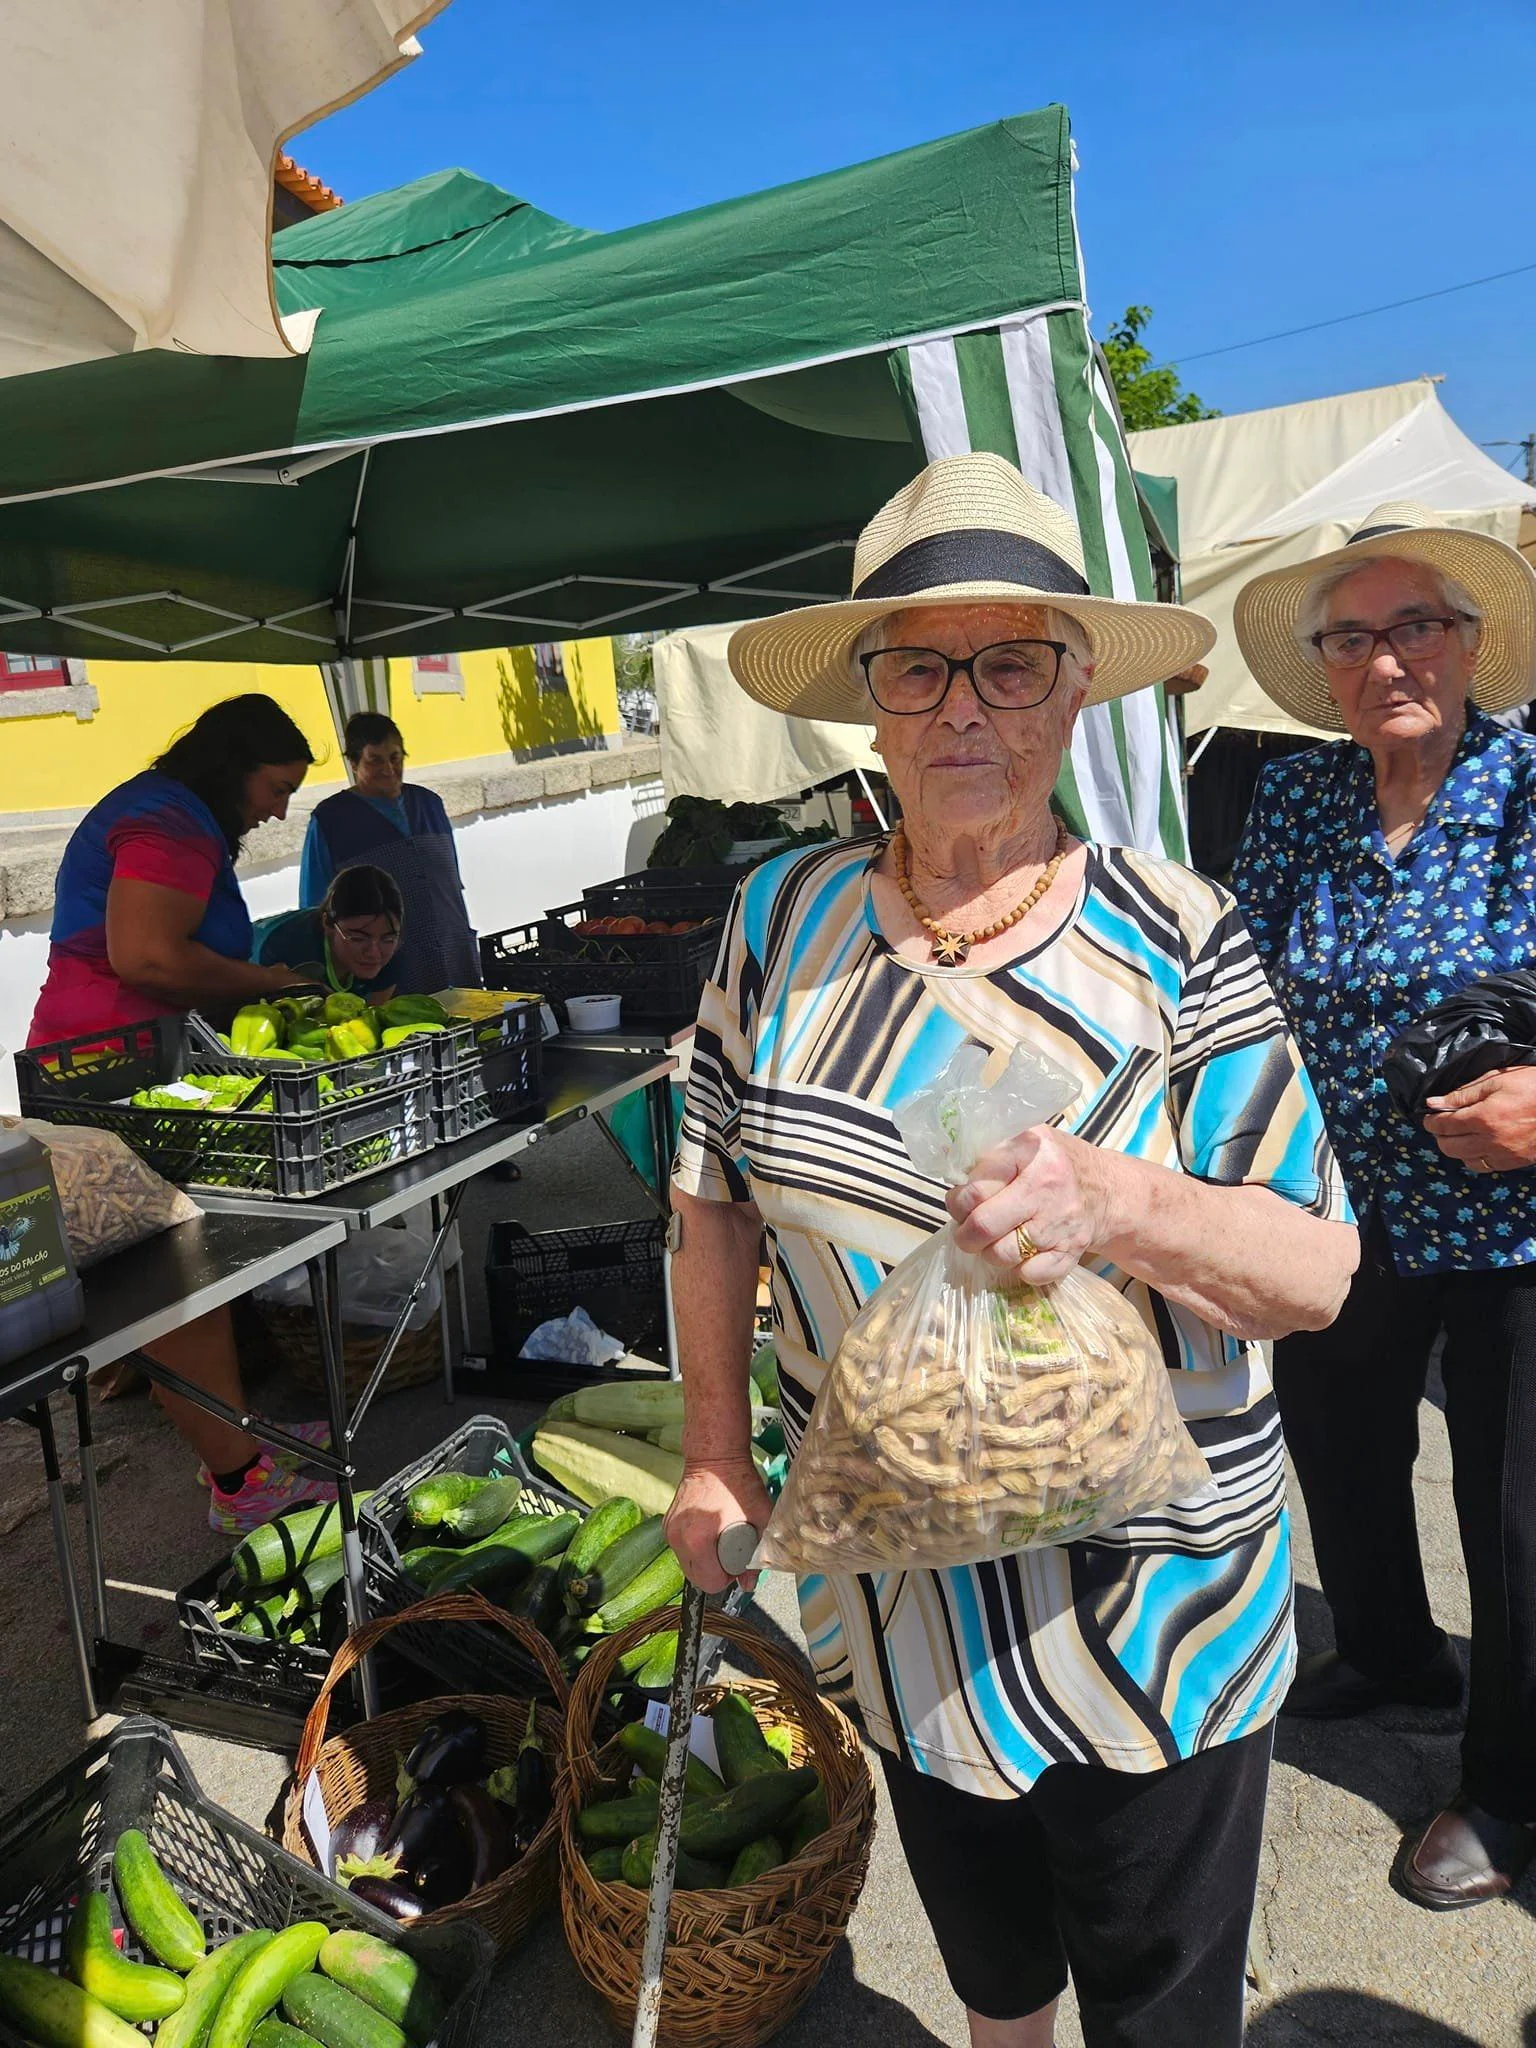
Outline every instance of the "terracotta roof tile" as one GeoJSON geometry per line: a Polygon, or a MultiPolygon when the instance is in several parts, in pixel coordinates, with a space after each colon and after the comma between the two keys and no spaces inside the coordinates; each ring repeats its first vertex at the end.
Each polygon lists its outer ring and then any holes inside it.
{"type": "Polygon", "coordinates": [[[277,158],[275,182],[294,197],[312,213],[320,213],[340,207],[343,203],[339,196],[316,176],[308,172],[286,153],[280,153],[277,158]]]}

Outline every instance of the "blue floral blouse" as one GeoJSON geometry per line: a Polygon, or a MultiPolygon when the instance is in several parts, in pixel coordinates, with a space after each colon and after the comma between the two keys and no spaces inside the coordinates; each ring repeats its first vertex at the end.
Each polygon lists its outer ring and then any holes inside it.
{"type": "Polygon", "coordinates": [[[1354,742],[1326,746],[1273,763],[1263,773],[1232,878],[1234,891],[1294,1035],[1301,1045],[1357,1215],[1379,1211],[1399,1271],[1411,1274],[1520,1265],[1536,1259],[1536,1169],[1475,1176],[1394,1111],[1380,1070],[1393,1036],[1451,992],[1490,974],[1536,962],[1536,738],[1504,729],[1473,708],[1461,744],[1419,831],[1394,862],[1381,831],[1370,754],[1354,742]]]}

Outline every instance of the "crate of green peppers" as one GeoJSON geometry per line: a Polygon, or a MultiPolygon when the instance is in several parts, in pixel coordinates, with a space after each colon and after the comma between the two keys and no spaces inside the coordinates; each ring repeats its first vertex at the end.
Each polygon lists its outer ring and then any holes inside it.
{"type": "Polygon", "coordinates": [[[494,1951],[477,1926],[402,1928],[206,1800],[167,1728],[148,1718],[127,1720],[0,1821],[0,2040],[11,2048],[145,2048],[144,2024],[156,2023],[156,2048],[300,2048],[294,2029],[325,2048],[470,2048],[494,1951]]]}

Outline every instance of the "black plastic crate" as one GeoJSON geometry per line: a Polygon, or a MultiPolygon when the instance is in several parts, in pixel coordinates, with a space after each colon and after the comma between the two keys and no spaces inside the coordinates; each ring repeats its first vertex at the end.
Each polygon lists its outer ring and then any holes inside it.
{"type": "Polygon", "coordinates": [[[721,866],[692,869],[671,867],[643,870],[582,890],[583,903],[589,916],[637,914],[650,919],[670,918],[679,919],[721,917],[727,910],[747,868],[721,866]]]}
{"type": "MultiPolygon", "coordinates": [[[[225,1605],[218,1592],[228,1568],[228,1560],[208,1568],[175,1595],[183,1643],[192,1662],[201,1666],[238,1672],[267,1680],[314,1700],[330,1667],[336,1643],[300,1644],[243,1635],[217,1621],[218,1610],[225,1605]]],[[[338,1633],[345,1635],[344,1623],[338,1633]]]]}
{"type": "Polygon", "coordinates": [[[103,1128],[121,1137],[167,1180],[196,1189],[275,1197],[309,1197],[427,1152],[438,1142],[432,1114],[433,1062],[414,1049],[338,1064],[337,1072],[374,1069],[374,1078],[349,1080],[362,1093],[321,1092],[319,1067],[238,1059],[221,1051],[209,1052],[182,1016],[27,1048],[14,1054],[22,1113],[54,1122],[103,1128]],[[215,1114],[196,1108],[134,1107],[126,1098],[144,1087],[165,1087],[194,1072],[234,1074],[251,1079],[251,1097],[270,1089],[271,1108],[215,1114]]]}
{"type": "MultiPolygon", "coordinates": [[[[238,1934],[315,1918],[332,1928],[361,1930],[413,1955],[454,1999],[436,2039],[439,2048],[471,2048],[494,1951],[488,1935],[468,1921],[431,1929],[401,1929],[206,1799],[168,1729],[148,1717],[127,1720],[0,1820],[0,1949],[59,1971],[71,1908],[82,1892],[95,1889],[108,1895],[125,1956],[152,1961],[122,1918],[110,1881],[112,1850],[125,1828],[142,1828],[162,1868],[208,1935],[210,1948],[238,1934]]],[[[0,2042],[24,2048],[22,2037],[0,2020],[0,2042]]]]}
{"type": "Polygon", "coordinates": [[[454,1025],[423,1040],[434,1052],[433,1109],[440,1143],[466,1137],[496,1121],[523,1121],[544,1099],[542,1018],[538,1001],[511,1003],[496,1018],[454,1025]]]}
{"type": "MultiPolygon", "coordinates": [[[[544,1362],[520,1361],[521,1345],[538,1324],[583,1306],[596,1324],[636,1351],[664,1335],[663,1260],[667,1225],[660,1217],[537,1233],[508,1218],[494,1223],[487,1241],[485,1279],[494,1353],[498,1366],[549,1373],[544,1362]]],[[[593,1375],[580,1367],[570,1384],[586,1384],[593,1375]]]]}
{"type": "Polygon", "coordinates": [[[549,914],[542,920],[480,938],[482,972],[487,987],[532,990],[560,1003],[573,996],[610,994],[620,996],[624,1024],[684,1022],[697,1014],[701,994],[718,953],[724,919],[716,916],[689,933],[615,935],[577,933],[572,925],[592,915],[586,905],[571,905],[549,914]]]}

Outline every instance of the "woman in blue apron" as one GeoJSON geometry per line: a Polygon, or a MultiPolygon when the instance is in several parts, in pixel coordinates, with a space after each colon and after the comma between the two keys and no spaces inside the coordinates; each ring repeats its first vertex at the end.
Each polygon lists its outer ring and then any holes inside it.
{"type": "Polygon", "coordinates": [[[399,994],[434,993],[449,987],[480,984],[477,940],[467,916],[452,829],[441,799],[431,790],[403,782],[404,746],[398,726],[382,713],[356,713],[347,724],[343,747],[353,770],[354,786],[322,801],[312,814],[304,847],[300,883],[301,904],[313,908],[322,904],[333,879],[341,870],[364,863],[381,869],[397,883],[404,905],[405,935],[393,960],[395,990],[399,994]]]}

